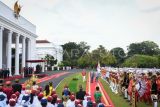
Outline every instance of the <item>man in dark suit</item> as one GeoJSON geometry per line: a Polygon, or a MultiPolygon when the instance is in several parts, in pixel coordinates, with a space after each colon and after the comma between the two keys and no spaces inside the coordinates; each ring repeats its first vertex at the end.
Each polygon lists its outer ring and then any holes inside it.
{"type": "Polygon", "coordinates": [[[20,93],[21,93],[22,87],[22,85],[20,84],[18,79],[16,79],[15,82],[16,83],[12,85],[13,91],[14,93],[18,91],[20,93]]]}
{"type": "Polygon", "coordinates": [[[83,100],[84,100],[84,96],[86,95],[86,91],[83,91],[82,85],[80,85],[79,88],[79,90],[76,94],[76,99],[83,100]]]}

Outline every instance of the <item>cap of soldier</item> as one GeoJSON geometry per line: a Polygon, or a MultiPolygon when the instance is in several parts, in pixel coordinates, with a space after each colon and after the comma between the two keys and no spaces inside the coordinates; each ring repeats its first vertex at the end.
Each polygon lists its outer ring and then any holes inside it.
{"type": "Polygon", "coordinates": [[[37,92],[37,91],[33,89],[31,92],[32,94],[36,94],[37,92]]]}
{"type": "Polygon", "coordinates": [[[15,94],[18,98],[20,94],[17,90],[17,92],[15,92],[15,94]]]}
{"type": "Polygon", "coordinates": [[[37,91],[38,89],[41,93],[42,90],[42,87],[38,87],[37,91]]]}
{"type": "Polygon", "coordinates": [[[48,96],[47,99],[48,102],[52,102],[53,99],[52,96],[48,96]]]}
{"type": "Polygon", "coordinates": [[[51,95],[57,94],[56,93],[55,89],[54,91],[52,91],[51,95]]]}
{"type": "Polygon", "coordinates": [[[40,93],[38,96],[39,99],[42,99],[44,97],[43,93],[40,93]]]}
{"type": "Polygon", "coordinates": [[[52,96],[55,100],[58,96],[57,94],[53,94],[52,96]]]}
{"type": "Polygon", "coordinates": [[[73,95],[71,95],[70,98],[71,101],[74,101],[75,100],[75,96],[73,95]]]}
{"type": "Polygon", "coordinates": [[[62,100],[59,98],[57,98],[57,103],[62,103],[62,100]]]}
{"type": "Polygon", "coordinates": [[[22,90],[25,90],[26,89],[25,86],[22,86],[22,90]]]}
{"type": "Polygon", "coordinates": [[[6,81],[5,84],[8,85],[6,86],[11,85],[11,81],[6,81]]]}

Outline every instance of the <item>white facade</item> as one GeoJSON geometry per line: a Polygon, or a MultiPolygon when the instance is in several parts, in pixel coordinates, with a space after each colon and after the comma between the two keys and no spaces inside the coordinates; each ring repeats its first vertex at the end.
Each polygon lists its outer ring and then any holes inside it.
{"type": "Polygon", "coordinates": [[[37,59],[41,59],[46,57],[45,56],[48,54],[51,55],[56,59],[57,59],[57,64],[61,62],[62,60],[63,62],[63,50],[62,46],[58,45],[56,45],[46,40],[37,40],[36,45],[36,51],[37,59]]]}
{"type": "Polygon", "coordinates": [[[17,18],[16,18],[12,9],[11,9],[7,6],[4,3],[0,2],[0,69],[3,69],[4,67],[10,70],[10,74],[11,76],[12,58],[12,45],[15,45],[15,75],[19,75],[19,70],[23,70],[21,69],[26,66],[26,60],[30,60],[35,59],[35,50],[36,36],[37,38],[36,31],[36,26],[31,23],[23,17],[21,16],[17,18]],[[22,61],[21,65],[19,61],[19,56],[20,44],[22,47],[22,61]]]}

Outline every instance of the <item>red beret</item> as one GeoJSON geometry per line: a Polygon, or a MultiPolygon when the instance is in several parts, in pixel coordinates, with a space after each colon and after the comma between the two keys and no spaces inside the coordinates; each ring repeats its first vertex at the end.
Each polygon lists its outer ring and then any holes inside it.
{"type": "Polygon", "coordinates": [[[11,85],[11,81],[6,81],[5,84],[7,85],[11,85]]]}
{"type": "Polygon", "coordinates": [[[57,94],[56,93],[56,91],[52,91],[51,95],[57,94]]]}
{"type": "Polygon", "coordinates": [[[57,103],[62,103],[62,100],[59,98],[57,98],[57,103]]]}
{"type": "Polygon", "coordinates": [[[9,101],[9,105],[14,107],[16,104],[16,100],[14,99],[10,99],[9,101]]]}
{"type": "Polygon", "coordinates": [[[39,99],[42,99],[44,97],[43,93],[40,93],[38,96],[39,99]]]}
{"type": "Polygon", "coordinates": [[[40,93],[40,91],[38,90],[36,90],[36,95],[39,95],[40,93]]]}
{"type": "Polygon", "coordinates": [[[41,93],[42,90],[42,87],[38,87],[38,89],[41,93]]]}
{"type": "Polygon", "coordinates": [[[37,91],[36,90],[32,90],[31,92],[32,94],[36,94],[37,91]]]}
{"type": "Polygon", "coordinates": [[[17,90],[17,92],[15,92],[15,94],[18,98],[20,94],[17,90]]]}
{"type": "Polygon", "coordinates": [[[47,100],[48,102],[52,102],[53,99],[52,96],[48,96],[47,100]]]}
{"type": "Polygon", "coordinates": [[[52,96],[53,98],[57,98],[59,96],[57,94],[53,94],[52,96]]]}
{"type": "Polygon", "coordinates": [[[25,86],[22,86],[22,90],[25,90],[25,86]]]}

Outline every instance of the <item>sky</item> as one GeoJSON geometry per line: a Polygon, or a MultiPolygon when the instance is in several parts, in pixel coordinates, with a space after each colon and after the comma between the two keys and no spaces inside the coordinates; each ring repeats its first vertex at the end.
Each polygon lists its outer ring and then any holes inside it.
{"type": "MultiPolygon", "coordinates": [[[[131,43],[144,41],[149,40],[156,42],[160,47],[160,0],[19,0],[19,4],[23,6],[20,14],[35,25],[36,25],[38,38],[36,39],[45,39],[60,45],[66,43],[70,41],[75,42],[85,41],[90,45],[92,50],[96,48],[100,45],[104,46],[109,50],[116,47],[121,47],[127,50],[127,46],[131,43]]],[[[16,0],[0,0],[7,5],[12,8],[16,0]]]]}

